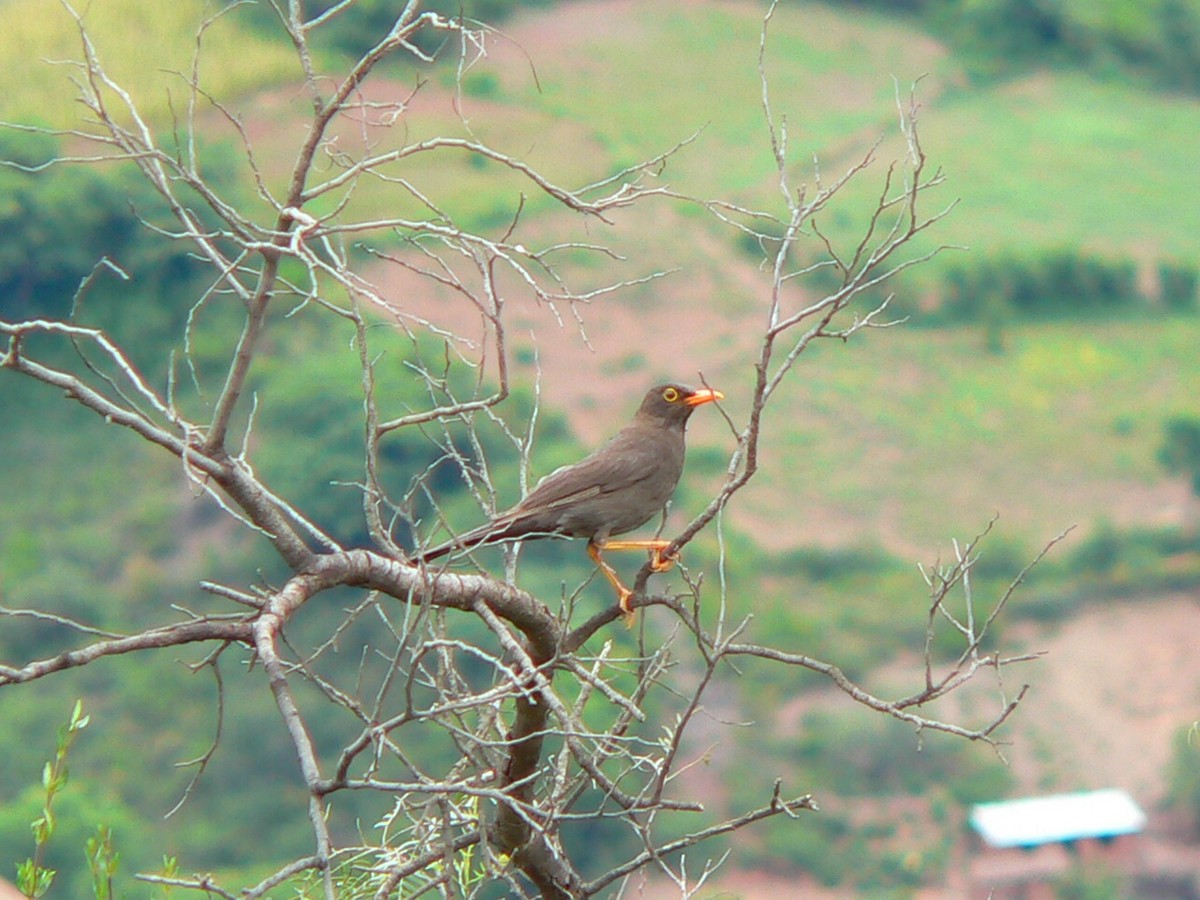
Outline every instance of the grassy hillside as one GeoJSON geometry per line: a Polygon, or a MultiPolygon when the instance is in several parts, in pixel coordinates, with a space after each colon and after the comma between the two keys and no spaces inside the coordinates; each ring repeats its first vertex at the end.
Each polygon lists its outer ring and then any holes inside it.
{"type": "MultiPolygon", "coordinates": [[[[897,88],[903,96],[917,79],[926,150],[949,177],[945,198],[962,200],[941,238],[982,251],[1025,244],[1068,245],[1142,259],[1195,255],[1200,208],[1191,138],[1200,128],[1200,103],[1057,70],[982,87],[966,87],[965,63],[910,22],[858,11],[853,15],[815,3],[794,3],[778,9],[769,34],[767,68],[777,121],[786,120],[799,181],[811,180],[814,153],[828,182],[878,139],[895,131],[897,88]]],[[[486,86],[486,103],[466,101],[472,127],[524,157],[567,173],[580,159],[579,128],[590,134],[596,164],[610,171],[654,154],[703,128],[697,143],[684,150],[666,171],[665,181],[698,197],[734,196],[760,206],[779,205],[755,71],[760,25],[758,4],[726,2],[698,8],[688,4],[580,4],[568,16],[519,18],[507,31],[537,66],[535,83],[526,56],[502,41],[477,71],[475,85],[486,86]],[[522,128],[504,128],[510,113],[517,111],[522,128]]],[[[836,236],[849,234],[853,216],[844,210],[825,223],[836,236]]],[[[853,192],[861,202],[873,200],[878,184],[872,179],[853,192]]],[[[885,143],[882,158],[898,149],[885,143]]]]}
{"type": "Polygon", "coordinates": [[[1182,256],[1195,260],[1200,252],[1195,236],[1200,230],[1200,184],[1195,177],[1195,154],[1188,148],[1200,127],[1200,102],[1190,98],[1154,94],[1113,84],[1102,84],[1071,73],[1041,73],[990,89],[936,101],[926,117],[925,141],[950,174],[952,191],[963,199],[949,227],[957,240],[981,250],[1025,244],[1074,245],[1111,255],[1150,259],[1160,256],[1182,256]]]}
{"type": "MultiPolygon", "coordinates": [[[[1197,320],[1193,318],[1021,326],[1010,332],[1004,354],[985,354],[979,331],[902,329],[864,336],[861,345],[824,347],[804,361],[790,390],[794,412],[772,423],[767,472],[741,508],[741,520],[774,546],[876,542],[924,558],[951,537],[971,533],[996,511],[1024,542],[1036,542],[1071,524],[1172,522],[1183,514],[1187,490],[1167,480],[1153,459],[1162,419],[1194,409],[1197,320]]],[[[925,148],[949,176],[939,202],[962,201],[931,240],[966,245],[977,255],[1007,247],[1068,246],[1150,262],[1162,256],[1195,259],[1200,197],[1188,135],[1200,128],[1200,104],[1056,71],[968,91],[953,55],[908,24],[877,16],[846,17],[816,3],[781,7],[772,26],[768,64],[778,116],[786,114],[799,172],[816,150],[828,180],[895,123],[894,75],[904,88],[921,73],[925,148]]],[[[705,128],[667,168],[663,181],[698,196],[733,196],[758,207],[777,203],[755,77],[760,12],[754,4],[726,3],[710,7],[577,4],[568,16],[527,16],[507,29],[512,41],[535,57],[536,85],[524,55],[503,42],[474,75],[476,90],[463,101],[473,129],[568,181],[581,164],[610,172],[705,128]]],[[[587,440],[596,440],[625,413],[619,395],[658,375],[704,372],[727,388],[733,406],[754,348],[737,336],[751,334],[767,287],[762,275],[734,250],[734,235],[687,207],[625,217],[613,239],[630,260],[626,272],[676,268],[687,274],[636,289],[586,313],[595,352],[541,342],[548,399],[566,407],[587,440]],[[684,309],[692,311],[689,329],[672,324],[684,309]]],[[[877,165],[827,217],[826,230],[845,240],[863,220],[861,202],[875,198],[881,172],[877,165]]],[[[433,165],[410,172],[457,201],[487,208],[484,180],[437,179],[433,165]]],[[[937,259],[898,288],[913,295],[930,291],[942,261],[968,258],[957,252],[937,259]]],[[[572,216],[551,214],[538,228],[558,236],[578,227],[572,216]]],[[[405,291],[432,311],[440,302],[436,293],[405,291]]],[[[723,441],[717,431],[697,422],[698,440],[723,441]]]]}
{"type": "MultiPolygon", "coordinates": [[[[799,534],[829,544],[875,540],[925,555],[951,536],[964,537],[999,511],[1003,527],[1037,541],[1075,523],[1086,531],[1105,518],[1118,525],[1163,524],[1180,515],[1187,488],[1167,482],[1155,459],[1164,416],[1196,412],[1196,384],[1200,383],[1200,320],[1186,319],[1027,326],[1011,330],[1004,354],[983,353],[981,336],[973,329],[926,331],[907,328],[869,336],[857,352],[829,345],[806,363],[801,382],[789,388],[796,414],[773,423],[770,460],[792,463],[770,479],[790,490],[755,490],[750,499],[764,521],[788,520],[800,508],[799,534]]],[[[777,540],[779,531],[763,530],[777,540]]]]}
{"type": "MultiPolygon", "coordinates": [[[[1164,476],[1153,459],[1162,421],[1169,415],[1198,412],[1200,318],[1150,316],[1010,326],[1001,353],[986,353],[980,329],[903,327],[818,346],[804,357],[770,419],[761,479],[731,509],[735,611],[755,605],[754,638],[789,618],[778,639],[865,671],[905,637],[920,645],[922,591],[910,561],[927,560],[951,538],[973,535],[996,511],[1013,560],[1068,526],[1177,524],[1186,518],[1187,487],[1164,476]],[[850,560],[828,584],[805,583],[804,552],[820,562],[850,560]],[[905,558],[899,563],[870,552],[878,545],[905,558]],[[763,564],[762,546],[781,553],[763,564]]],[[[1200,255],[1200,184],[1194,172],[1200,103],[1061,72],[1043,72],[981,88],[968,86],[965,61],[906,21],[855,9],[853,15],[814,3],[788,3],[775,14],[767,62],[777,122],[786,116],[798,183],[813,179],[813,153],[827,182],[895,126],[895,94],[920,76],[925,148],[949,176],[940,201],[962,203],[931,239],[985,251],[1026,246],[1066,246],[1142,260],[1200,255]]],[[[514,20],[467,77],[465,97],[454,98],[449,72],[437,70],[398,127],[368,135],[381,149],[440,132],[479,136],[574,187],[701,133],[668,166],[661,181],[689,194],[778,207],[756,73],[761,3],[583,0],[514,20]]],[[[667,374],[688,379],[700,368],[741,411],[768,281],[731,232],[693,206],[662,204],[620,217],[612,232],[534,199],[529,212],[534,236],[610,241],[628,258],[581,265],[573,273],[584,282],[677,268],[681,274],[634,288],[583,310],[593,351],[513,296],[517,378],[532,380],[531,349],[537,343],[546,403],[564,410],[584,443],[595,443],[626,415],[647,381],[667,374]]],[[[0,541],[0,560],[13,598],[75,598],[89,574],[108,576],[115,594],[159,612],[192,587],[191,565],[218,569],[230,556],[169,504],[130,496],[109,530],[78,524],[63,538],[79,568],[47,573],[38,566],[63,523],[47,520],[0,541]],[[118,570],[105,539],[172,543],[179,533],[197,542],[179,552],[155,543],[118,570]]],[[[281,179],[308,104],[286,81],[293,66],[281,44],[267,42],[230,19],[210,30],[204,83],[224,98],[244,93],[247,127],[268,180],[281,179]]],[[[170,126],[162,68],[186,70],[201,4],[94,0],[87,14],[115,74],[133,84],[161,129],[170,126]]],[[[75,54],[74,26],[52,0],[6,0],[9,28],[0,35],[0,75],[23,89],[0,99],[0,117],[66,123],[75,117],[62,67],[30,68],[30,55],[64,59],[75,54]]],[[[459,153],[406,163],[402,174],[444,207],[480,227],[502,228],[513,210],[512,179],[459,153]]],[[[167,707],[175,693],[148,669],[131,679],[95,669],[114,684],[106,728],[128,729],[135,748],[145,733],[131,712],[153,698],[167,707]]],[[[697,417],[692,430],[694,452],[680,507],[694,511],[732,441],[717,416],[697,417]]],[[[852,237],[879,185],[879,164],[822,223],[837,241],[852,237]]],[[[86,680],[55,682],[54,711],[24,709],[22,733],[50,733],[72,691],[105,696],[86,680]]],[[[396,185],[374,184],[351,199],[353,213],[368,216],[412,208],[396,185]]],[[[229,770],[255,765],[259,734],[248,708],[237,707],[229,770]]],[[[436,315],[443,297],[391,268],[377,274],[419,312],[436,315]]],[[[284,380],[293,357],[305,353],[309,370],[353,360],[328,333],[329,347],[279,350],[276,375],[284,380]]],[[[7,474],[38,496],[69,486],[44,466],[36,477],[16,466],[7,474]]],[[[76,478],[95,478],[105,459],[74,466],[71,447],[42,455],[76,478]]],[[[396,68],[391,82],[367,87],[368,100],[408,96],[413,72],[396,68]]],[[[92,490],[57,515],[102,518],[108,491],[92,490]]],[[[138,803],[158,816],[180,789],[156,784],[138,803]]],[[[936,289],[940,258],[900,288],[915,295],[936,289]]],[[[44,749],[27,746],[16,783],[31,784],[44,749]]],[[[9,433],[3,449],[24,460],[38,439],[9,433]]],[[[156,747],[155,772],[193,748],[156,747]]],[[[291,378],[298,410],[320,393],[291,378]]],[[[798,693],[792,682],[762,691],[771,698],[798,693]]],[[[275,745],[276,772],[289,772],[290,756],[275,745]]],[[[587,573],[579,547],[560,551],[587,573]]],[[[13,819],[11,832],[27,842],[26,822],[13,819]]],[[[316,481],[316,461],[292,468],[316,481]]],[[[351,401],[328,376],[329,395],[351,401]]],[[[184,847],[207,843],[181,831],[184,847]]]]}
{"type": "MultiPolygon", "coordinates": [[[[767,450],[779,462],[745,502],[743,524],[788,523],[770,531],[773,543],[875,541],[909,552],[971,529],[996,509],[1031,540],[1072,522],[1158,523],[1179,518],[1184,497],[1153,462],[1160,421],[1194,407],[1196,320],[1183,319],[1020,327],[1010,333],[1006,354],[982,354],[976,331],[896,330],[866,337],[861,348],[829,348],[805,361],[791,389],[797,414],[778,423],[767,450]]],[[[977,255],[1020,246],[1067,246],[1149,262],[1164,257],[1196,260],[1200,201],[1191,136],[1200,130],[1200,103],[1056,71],[980,88],[967,88],[965,62],[909,22],[805,2],[780,7],[770,27],[767,64],[776,122],[787,122],[798,182],[813,178],[812,153],[828,181],[881,136],[894,132],[895,94],[919,77],[925,147],[949,179],[936,202],[960,204],[931,240],[966,245],[977,255]]],[[[754,3],[689,4],[574,3],[553,13],[519,15],[470,72],[456,112],[446,72],[436,72],[401,127],[371,132],[381,147],[444,132],[478,135],[572,186],[654,154],[700,130],[662,175],[665,183],[698,197],[731,197],[758,207],[778,206],[756,74],[761,9],[754,3]]],[[[766,280],[736,248],[736,236],[686,204],[626,217],[610,238],[629,259],[624,273],[677,268],[688,274],[628,291],[586,314],[596,353],[563,341],[541,348],[549,401],[566,407],[586,440],[595,440],[625,412],[615,396],[600,397],[597,384],[637,385],[659,375],[705,372],[735,390],[754,347],[727,334],[752,333],[766,280]],[[669,324],[679,310],[704,308],[707,319],[683,331],[669,324]]],[[[201,4],[180,4],[148,18],[153,54],[130,52],[128,24],[140,14],[131,0],[97,0],[87,12],[101,50],[151,98],[162,66],[181,66],[201,4]]],[[[508,221],[514,181],[458,152],[406,162],[403,174],[442,206],[484,226],[508,221]]],[[[233,94],[286,76],[286,52],[228,18],[205,38],[220,53],[202,69],[216,90],[233,94]]],[[[55,4],[9,0],[17,28],[0,37],[0,70],[28,66],[27,45],[50,57],[69,56],[74,26],[55,4]]],[[[256,99],[246,120],[261,164],[279,178],[302,124],[305,101],[286,88],[256,99]]],[[[52,119],[64,118],[62,68],[27,70],[29,90],[8,100],[10,119],[32,103],[52,119]]],[[[838,240],[850,239],[879,188],[879,164],[827,215],[823,227],[838,240]]],[[[396,186],[378,185],[353,197],[352,208],[363,216],[394,212],[409,202],[396,186]]],[[[903,295],[936,291],[938,267],[967,258],[958,252],[941,256],[898,286],[903,295]]],[[[534,229],[552,237],[579,232],[576,217],[550,211],[534,199],[534,229]]],[[[411,73],[396,71],[396,83],[370,87],[369,100],[407,95],[411,73]]],[[[440,299],[425,286],[407,297],[434,308],[440,299]]],[[[885,140],[880,158],[899,149],[885,140]]],[[[712,428],[699,439],[721,442],[712,428]]]]}
{"type": "MultiPolygon", "coordinates": [[[[799,180],[810,179],[814,154],[827,181],[894,126],[896,89],[905,94],[918,78],[926,149],[949,176],[945,199],[962,199],[942,238],[983,251],[1026,244],[1071,245],[1144,260],[1196,254],[1200,215],[1191,138],[1200,128],[1200,103],[1063,72],[1040,72],[1003,84],[966,88],[965,63],[910,21],[797,2],[780,7],[770,29],[767,64],[776,116],[787,123],[799,180]]],[[[471,131],[540,166],[567,184],[619,169],[703,130],[666,171],[667,182],[699,197],[735,197],[760,206],[778,204],[755,71],[760,25],[760,6],[731,0],[697,9],[693,4],[573,4],[570,12],[518,17],[468,76],[466,106],[471,131]]],[[[152,8],[137,0],[96,0],[85,17],[103,59],[165,125],[168,89],[181,110],[184,85],[175,73],[191,70],[192,33],[206,10],[198,0],[152,8]]],[[[0,74],[23,88],[0,99],[0,116],[13,122],[36,118],[62,125],[77,118],[67,66],[30,67],[30,50],[48,61],[78,58],[76,25],[55,0],[7,0],[5,33],[0,34],[0,74]]],[[[296,69],[285,44],[266,40],[237,15],[222,17],[205,33],[204,88],[223,98],[288,79],[296,69]]],[[[437,181],[450,209],[469,207],[476,219],[503,219],[508,183],[456,154],[406,168],[406,176],[437,181]]],[[[414,140],[436,131],[466,131],[451,109],[435,102],[384,137],[389,141],[414,140]]],[[[400,192],[379,191],[357,199],[363,214],[395,208],[400,192]]],[[[303,97],[258,109],[273,124],[304,109],[303,97]]],[[[269,170],[274,140],[293,136],[283,127],[267,130],[257,138],[269,170]]],[[[824,224],[835,235],[850,235],[854,217],[844,208],[824,224]]],[[[876,183],[863,181],[857,199],[873,200],[876,183]]]]}
{"type": "MultiPolygon", "coordinates": [[[[218,6],[201,0],[179,0],[169,3],[148,3],[143,0],[100,0],[73,4],[83,17],[96,53],[114,79],[127,88],[154,123],[165,127],[171,113],[170,93],[177,114],[186,112],[187,79],[192,71],[197,25],[214,16],[218,6]]],[[[77,127],[87,112],[73,102],[77,92],[70,80],[78,74],[71,62],[83,57],[78,25],[58,0],[3,0],[4,29],[0,30],[0,81],[9,87],[0,98],[0,119],[15,122],[33,121],[57,127],[77,127]]],[[[265,40],[225,17],[218,17],[203,35],[204,56],[199,71],[204,88],[219,99],[294,77],[299,69],[286,44],[265,40]]]]}

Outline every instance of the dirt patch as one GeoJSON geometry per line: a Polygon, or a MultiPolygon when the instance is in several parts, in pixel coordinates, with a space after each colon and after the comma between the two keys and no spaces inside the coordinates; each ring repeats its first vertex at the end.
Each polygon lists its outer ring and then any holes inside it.
{"type": "Polygon", "coordinates": [[[1152,600],[1108,603],[1085,610],[1052,632],[1033,635],[1023,642],[1027,648],[1045,651],[1045,658],[1032,666],[1028,678],[1034,686],[1019,717],[1020,741],[1011,750],[1013,770],[1023,790],[1033,793],[1049,782],[1059,789],[1124,788],[1145,805],[1159,804],[1166,792],[1165,771],[1176,733],[1200,718],[1200,657],[1196,652],[1196,638],[1200,633],[1200,592],[1152,600]]]}

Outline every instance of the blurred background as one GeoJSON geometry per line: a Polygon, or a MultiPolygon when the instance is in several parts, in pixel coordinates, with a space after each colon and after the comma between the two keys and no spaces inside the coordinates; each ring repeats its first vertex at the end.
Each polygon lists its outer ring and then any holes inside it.
{"type": "MultiPolygon", "coordinates": [[[[1148,816],[1136,853],[1100,864],[1068,852],[1032,874],[1018,862],[1006,881],[1069,897],[1197,896],[1200,750],[1189,738],[1200,697],[1200,306],[1200,0],[906,0],[902,2],[783,2],[772,17],[764,55],[773,118],[787,127],[791,189],[830,183],[876,148],[876,158],[817,222],[834,245],[853,247],[882,188],[888,161],[905,153],[895,123],[915,95],[923,150],[946,180],[927,196],[927,215],[954,208],[908,252],[947,248],[878,291],[898,326],[811,348],[766,425],[762,473],[728,510],[726,565],[732,615],[754,614],[748,637],[830,661],[876,690],[898,696],[920,686],[928,595],[917,564],[933,565],[989,525],[972,588],[984,611],[1049,540],[1075,526],[1014,594],[992,637],[1005,651],[1045,654],[1007,675],[1006,696],[1033,685],[1004,732],[1003,754],[863,712],[818,679],[752,666],[731,683],[718,717],[756,723],[722,731],[686,786],[718,809],[735,789],[767,793],[775,776],[816,795],[823,812],[745,831],[715,883],[728,896],[765,896],[803,884],[809,896],[968,896],[989,851],[966,823],[972,803],[1104,788],[1125,789],[1148,816]]],[[[435,134],[474,135],[570,187],[596,180],[686,141],[657,178],[661,185],[700,201],[718,198],[783,215],[757,72],[764,3],[696,0],[464,0],[464,11],[499,28],[456,88],[456,59],[425,66],[390,61],[363,91],[382,103],[415,94],[397,125],[364,139],[394,146],[435,134]]],[[[179,854],[188,870],[265,872],[309,842],[294,759],[268,702],[230,673],[220,751],[183,811],[164,821],[191,776],[173,765],[202,753],[214,734],[214,688],[174,658],[123,666],[118,660],[0,694],[0,870],[29,854],[42,765],[77,696],[93,718],[72,752],[72,787],[61,799],[63,896],[85,896],[81,845],[98,820],[114,827],[126,871],[160,869],[163,854],[179,854]]],[[[578,284],[663,273],[584,308],[580,326],[514,296],[510,325],[522,405],[538,381],[542,408],[536,476],[610,435],[655,380],[704,378],[744,412],[771,281],[766,246],[719,222],[698,202],[654,202],[584,230],[574,214],[532,198],[523,225],[543,240],[580,234],[613,247],[622,259],[573,261],[578,284]]],[[[213,511],[194,504],[176,466],[31,384],[0,375],[0,605],[54,611],[108,628],[172,617],[169,605],[198,603],[197,579],[243,578],[268,556],[213,511]],[[132,454],[145,478],[124,476],[132,454]]],[[[129,169],[76,165],[30,174],[0,167],[0,313],[7,318],[66,315],[78,282],[106,255],[133,277],[99,279],[82,313],[131,339],[138,361],[162,383],[204,276],[183,249],[137,225],[129,211],[154,219],[156,199],[129,169]]],[[[300,322],[255,375],[256,389],[275,398],[257,423],[266,480],[346,541],[366,540],[357,493],[329,486],[361,470],[361,403],[345,347],[300,322]]],[[[266,182],[285,178],[309,109],[288,41],[270,11],[253,4],[235,9],[206,32],[200,78],[211,95],[239,110],[266,182]]],[[[85,21],[113,77],[130,86],[157,133],[178,128],[197,24],[213,3],[92,0],[85,21]]],[[[79,58],[77,26],[55,0],[0,0],[0,120],[72,130],[83,120],[63,60],[79,58]]],[[[512,174],[463,154],[413,162],[403,173],[467,226],[501,233],[515,212],[512,174]]],[[[718,416],[695,416],[675,517],[694,515],[720,482],[734,439],[718,416]]],[[[206,172],[231,199],[264,213],[234,129],[211,108],[199,112],[206,172]]],[[[389,26],[395,3],[365,0],[324,33],[318,65],[335,72],[389,26]]],[[[368,270],[393,305],[459,329],[472,327],[438,288],[380,260],[368,270]]],[[[8,663],[58,652],[65,635],[52,621],[0,620],[0,657],[8,663]]],[[[80,151],[77,139],[1,130],[0,156],[27,162],[80,151]]],[[[526,577],[551,595],[583,555],[555,545],[530,554],[526,577]]],[[[932,713],[983,722],[996,710],[995,684],[932,713]]],[[[408,200],[386,186],[352,197],[355,215],[393,214],[408,200]]],[[[409,468],[429,450],[398,443],[390,464],[409,468]]],[[[796,303],[825,289],[820,272],[796,285],[796,303]]],[[[796,247],[794,265],[822,255],[816,237],[796,247]]],[[[298,622],[318,634],[331,608],[298,622]]]]}

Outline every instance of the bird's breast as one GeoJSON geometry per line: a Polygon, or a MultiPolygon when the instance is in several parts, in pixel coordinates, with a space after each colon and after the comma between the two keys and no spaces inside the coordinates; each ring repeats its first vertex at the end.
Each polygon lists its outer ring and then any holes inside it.
{"type": "Polygon", "coordinates": [[[598,491],[592,496],[564,508],[561,526],[564,533],[580,537],[601,538],[631,531],[643,525],[659,514],[675,490],[683,470],[684,450],[682,440],[672,440],[672,434],[643,434],[635,442],[615,441],[601,457],[595,472],[598,491]]]}

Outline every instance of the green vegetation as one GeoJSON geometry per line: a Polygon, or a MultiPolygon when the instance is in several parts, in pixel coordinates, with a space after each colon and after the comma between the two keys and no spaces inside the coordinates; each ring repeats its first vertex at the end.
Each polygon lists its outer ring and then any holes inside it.
{"type": "Polygon", "coordinates": [[[35,852],[16,866],[16,887],[28,898],[51,896],[94,897],[98,900],[111,900],[114,896],[113,883],[121,861],[121,854],[115,849],[113,831],[109,824],[96,824],[96,816],[104,816],[108,823],[118,819],[126,836],[135,835],[140,848],[134,851],[133,858],[138,864],[150,862],[144,848],[149,835],[146,830],[132,825],[134,819],[109,797],[96,795],[85,785],[76,784],[68,775],[68,760],[77,737],[89,724],[90,717],[83,714],[81,701],[77,700],[66,723],[59,728],[54,757],[43,766],[40,786],[31,786],[6,806],[0,816],[0,847],[8,843],[18,847],[20,832],[31,833],[35,852]],[[86,868],[77,865],[80,849],[86,852],[86,868]],[[29,811],[33,807],[39,811],[30,822],[29,811]],[[92,833],[85,840],[84,835],[89,827],[92,833]]]}
{"type": "Polygon", "coordinates": [[[1158,314],[1178,315],[1192,313],[1196,309],[1198,272],[1194,265],[1159,261],[1157,293],[1149,296],[1138,285],[1137,265],[1133,259],[1109,259],[1067,248],[1002,252],[994,255],[962,258],[945,267],[939,303],[926,309],[911,301],[896,304],[915,324],[982,323],[987,349],[999,353],[1006,348],[1006,328],[1017,321],[1062,320],[1111,320],[1115,317],[1143,320],[1158,314]]]}
{"type": "Polygon", "coordinates": [[[851,534],[892,535],[930,555],[951,536],[962,538],[977,532],[994,511],[1001,514],[1000,531],[1022,538],[1030,549],[1072,524],[1088,528],[1113,512],[1116,498],[1136,498],[1164,478],[1156,458],[1164,418],[1195,409],[1194,386],[1200,378],[1200,319],[1190,317],[1016,324],[1007,329],[1005,354],[980,353],[982,340],[976,329],[896,329],[866,336],[857,349],[829,343],[817,346],[803,365],[804,380],[784,387],[799,415],[770,424],[768,458],[804,460],[799,472],[779,475],[780,490],[751,492],[744,500],[759,521],[783,521],[797,505],[827,529],[843,522],[857,523],[851,534]]]}
{"type": "Polygon", "coordinates": [[[1158,459],[1169,472],[1183,475],[1189,479],[1193,494],[1200,498],[1200,418],[1179,416],[1168,419],[1165,424],[1163,440],[1158,453],[1158,459]]]}
{"type": "Polygon", "coordinates": [[[949,242],[966,244],[975,252],[1006,251],[1018,245],[1024,248],[1076,248],[1118,258],[1136,251],[1139,257],[1195,259],[1195,248],[1187,233],[1200,224],[1200,211],[1188,210],[1187,163],[1171,146],[1200,125],[1200,104],[1174,95],[1160,95],[1117,84],[1093,81],[1080,74],[1042,72],[984,89],[949,96],[925,114],[924,141],[948,173],[950,193],[962,199],[947,228],[949,242]],[[1140,235],[1135,247],[1130,243],[1130,234],[1140,235]]]}
{"type": "MultiPolygon", "coordinates": [[[[797,725],[770,737],[768,728],[752,726],[741,732],[741,750],[728,782],[748,791],[768,792],[767,772],[791,771],[804,781],[795,787],[812,786],[822,807],[819,812],[804,813],[796,820],[781,818],[766,823],[756,843],[747,850],[752,862],[774,871],[802,871],[826,885],[853,886],[876,893],[883,890],[916,887],[924,881],[938,881],[948,863],[958,822],[948,810],[1001,795],[1011,787],[1011,774],[990,749],[937,734],[916,735],[902,723],[855,709],[834,712],[832,706],[804,714],[797,725]]],[[[775,721],[781,713],[762,708],[763,722],[775,721]]]]}
{"type": "Polygon", "coordinates": [[[1130,260],[1110,261],[1084,255],[1072,250],[1062,249],[1030,258],[1007,256],[995,258],[972,257],[969,264],[960,262],[947,271],[948,290],[939,312],[953,321],[977,321],[998,311],[1002,317],[1026,319],[1104,317],[1145,304],[1137,289],[1135,264],[1130,260]]]}
{"type": "Polygon", "coordinates": [[[1077,863],[1070,872],[1056,881],[1054,885],[1054,896],[1060,900],[1119,900],[1131,896],[1131,888],[1128,877],[1106,865],[1077,863]]]}
{"type": "Polygon", "coordinates": [[[1196,92],[1200,87],[1200,5],[1194,0],[1154,0],[1133,4],[1119,0],[1066,0],[1062,2],[1024,0],[840,0],[846,5],[867,4],[916,14],[960,49],[977,78],[1011,75],[1035,65],[1080,66],[1101,77],[1136,75],[1153,85],[1196,92]]]}
{"type": "Polygon", "coordinates": [[[1168,775],[1168,803],[1186,817],[1195,834],[1200,834],[1200,724],[1195,722],[1177,732],[1168,775]]]}
{"type": "Polygon", "coordinates": [[[56,795],[66,786],[68,778],[67,759],[70,748],[78,732],[87,726],[89,717],[82,715],[82,703],[77,701],[67,724],[60,729],[54,759],[46,764],[43,770],[42,783],[44,799],[40,815],[31,823],[36,853],[18,866],[18,888],[28,897],[38,898],[45,895],[53,882],[56,871],[43,865],[46,848],[56,829],[56,817],[52,809],[56,795]]]}
{"type": "Polygon", "coordinates": [[[1200,274],[1196,265],[1174,260],[1163,260],[1158,266],[1159,299],[1166,308],[1179,312],[1188,312],[1195,311],[1200,300],[1200,274]]]}
{"type": "MultiPolygon", "coordinates": [[[[391,0],[362,0],[337,16],[320,36],[329,48],[340,53],[361,55],[378,43],[391,27],[400,8],[391,0]]],[[[422,5],[422,9],[432,11],[450,20],[462,19],[497,26],[522,7],[545,7],[553,4],[554,0],[430,0],[422,5]]],[[[250,9],[251,21],[259,28],[264,38],[277,41],[280,37],[276,14],[264,4],[250,9]]],[[[311,0],[303,7],[310,19],[325,14],[338,5],[338,0],[311,0]]],[[[445,42],[444,37],[418,34],[417,45],[427,53],[435,53],[445,42]]]]}
{"type": "MultiPolygon", "coordinates": [[[[138,330],[155,350],[173,338],[186,317],[187,292],[199,270],[183,247],[166,240],[153,240],[143,222],[162,228],[168,224],[162,199],[131,166],[105,169],[95,167],[39,168],[63,151],[63,142],[47,135],[0,130],[0,156],[24,168],[0,167],[0,228],[7,236],[0,248],[0,314],[13,318],[36,317],[74,318],[79,323],[111,328],[128,324],[128,317],[136,316],[138,330]],[[167,301],[138,307],[121,301],[131,287],[138,295],[165,297],[167,301]]],[[[208,149],[203,154],[217,172],[230,169],[229,157],[208,149]]],[[[229,179],[216,174],[214,184],[222,187],[229,179]]]]}
{"type": "MultiPolygon", "coordinates": [[[[166,4],[148,4],[140,0],[105,0],[76,6],[84,15],[95,49],[118,81],[130,87],[139,108],[155,122],[167,124],[172,113],[183,114],[187,109],[187,79],[192,70],[196,28],[218,10],[203,0],[180,0],[166,4]]],[[[8,90],[0,103],[0,121],[36,122],[57,127],[78,127],[84,116],[74,100],[76,92],[70,80],[76,69],[68,63],[81,57],[78,27],[58,0],[4,0],[4,27],[0,32],[0,83],[22,86],[20,90],[8,90]],[[57,61],[59,65],[47,66],[41,60],[57,61]]],[[[282,41],[265,39],[239,26],[233,18],[218,17],[204,35],[204,54],[200,72],[209,95],[221,99],[288,80],[298,73],[294,55],[282,41]]]]}

